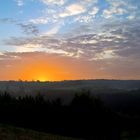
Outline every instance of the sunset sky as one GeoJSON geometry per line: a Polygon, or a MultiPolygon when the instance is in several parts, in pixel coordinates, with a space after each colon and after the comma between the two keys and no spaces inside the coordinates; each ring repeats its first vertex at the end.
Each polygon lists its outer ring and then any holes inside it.
{"type": "Polygon", "coordinates": [[[140,79],[140,0],[0,0],[0,80],[37,80],[44,81],[84,79],[140,79]]]}

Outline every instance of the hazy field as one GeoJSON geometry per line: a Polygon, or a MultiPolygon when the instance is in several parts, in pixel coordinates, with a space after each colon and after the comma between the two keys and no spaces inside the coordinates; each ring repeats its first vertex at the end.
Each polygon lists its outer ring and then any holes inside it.
{"type": "Polygon", "coordinates": [[[10,94],[18,97],[19,96],[23,96],[26,94],[35,96],[34,95],[38,93],[43,94],[44,94],[46,98],[53,99],[59,97],[63,98],[64,102],[69,102],[73,97],[75,93],[80,92],[82,91],[80,90],[90,90],[91,94],[99,96],[103,96],[102,97],[107,99],[104,95],[105,93],[105,96],[108,95],[116,93],[128,92],[128,91],[140,89],[140,80],[77,80],[75,81],[71,81],[51,82],[37,82],[17,81],[0,81],[0,92],[2,93],[6,91],[7,92],[10,94]]]}

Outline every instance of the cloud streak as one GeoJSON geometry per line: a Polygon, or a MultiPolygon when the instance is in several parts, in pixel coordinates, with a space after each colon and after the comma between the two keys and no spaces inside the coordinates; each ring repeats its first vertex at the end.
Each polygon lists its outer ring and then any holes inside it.
{"type": "Polygon", "coordinates": [[[23,6],[24,4],[24,0],[15,0],[18,6],[23,6]]]}
{"type": "MultiPolygon", "coordinates": [[[[45,35],[41,36],[26,38],[10,38],[12,39],[6,41],[6,44],[9,45],[16,46],[20,48],[21,46],[27,48],[31,45],[32,45],[32,50],[36,51],[36,47],[38,44],[40,51],[43,47],[42,51],[52,49],[57,51],[60,50],[65,53],[64,54],[64,55],[68,55],[72,57],[83,57],[86,59],[90,60],[107,59],[111,58],[112,59],[128,57],[129,59],[133,59],[131,58],[132,54],[135,60],[137,56],[136,54],[140,52],[139,39],[140,33],[139,29],[140,27],[138,23],[140,22],[138,20],[137,23],[133,22],[122,23],[114,24],[116,23],[104,24],[102,26],[102,31],[100,32],[88,33],[88,29],[87,31],[85,30],[83,31],[81,27],[81,33],[85,32],[87,33],[83,35],[79,35],[72,37],[70,37],[70,35],[66,37],[61,36],[57,37],[53,36],[49,36],[45,35]],[[129,56],[127,55],[131,52],[129,56]]],[[[73,34],[77,34],[75,28],[75,33],[73,34]]]]}
{"type": "Polygon", "coordinates": [[[39,29],[34,25],[30,23],[25,24],[27,23],[23,24],[25,23],[18,23],[17,25],[22,29],[23,33],[27,34],[28,35],[37,35],[39,33],[39,29]]]}

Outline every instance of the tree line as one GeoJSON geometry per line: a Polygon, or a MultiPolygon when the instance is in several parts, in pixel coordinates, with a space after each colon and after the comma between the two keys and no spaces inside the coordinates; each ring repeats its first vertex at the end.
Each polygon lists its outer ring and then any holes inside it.
{"type": "Polygon", "coordinates": [[[0,123],[13,125],[16,126],[33,129],[39,131],[67,136],[75,137],[90,140],[117,140],[121,139],[121,135],[123,131],[132,131],[134,130],[139,133],[139,129],[136,129],[133,125],[136,123],[138,126],[140,123],[140,117],[134,118],[128,116],[130,115],[124,115],[123,113],[119,113],[106,106],[99,98],[90,95],[89,91],[85,91],[75,95],[71,102],[67,105],[63,103],[63,101],[59,98],[52,100],[47,99],[42,95],[38,93],[35,97],[28,95],[21,97],[14,97],[6,92],[0,95],[0,123]]]}

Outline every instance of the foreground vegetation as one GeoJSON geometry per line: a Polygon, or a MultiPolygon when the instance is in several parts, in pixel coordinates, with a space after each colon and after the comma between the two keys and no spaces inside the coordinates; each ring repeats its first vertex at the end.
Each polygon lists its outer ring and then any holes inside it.
{"type": "MultiPolygon", "coordinates": [[[[89,91],[84,92],[77,94],[73,99],[68,105],[63,104],[62,100],[58,98],[59,99],[51,100],[51,101],[46,99],[41,95],[39,94],[34,97],[32,96],[28,96],[15,98],[15,97],[9,95],[8,93],[0,94],[0,123],[15,126],[21,127],[23,128],[36,130],[42,132],[50,133],[52,134],[79,138],[91,140],[111,140],[130,139],[138,138],[140,133],[140,118],[139,111],[135,110],[135,113],[133,110],[133,116],[131,112],[124,112],[128,110],[127,105],[122,110],[118,111],[104,104],[101,100],[96,97],[91,97],[89,91]]],[[[140,108],[140,103],[139,105],[137,101],[137,108],[140,108]]],[[[25,133],[25,138],[29,136],[25,133]]],[[[8,136],[6,133],[4,137],[8,136]]],[[[128,105],[129,109],[130,107],[129,103],[128,105]]],[[[14,132],[13,135],[14,137],[14,132]]],[[[42,134],[44,137],[43,133],[42,134]]]]}
{"type": "Polygon", "coordinates": [[[0,140],[79,140],[81,139],[76,139],[68,137],[64,137],[56,135],[48,134],[41,132],[39,132],[27,129],[19,128],[11,126],[4,125],[0,125],[0,140]]]}

